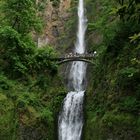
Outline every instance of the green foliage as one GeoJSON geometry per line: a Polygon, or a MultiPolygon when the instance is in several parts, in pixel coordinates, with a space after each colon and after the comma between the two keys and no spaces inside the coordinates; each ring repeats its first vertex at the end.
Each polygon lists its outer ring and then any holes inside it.
{"type": "Polygon", "coordinates": [[[54,7],[59,7],[60,1],[61,0],[51,0],[53,4],[54,7]]]}
{"type": "Polygon", "coordinates": [[[41,1],[36,1],[37,5],[36,3],[36,8],[37,8],[39,12],[44,12],[45,9],[48,1],[46,0],[39,0],[41,1]]]}
{"type": "Polygon", "coordinates": [[[3,65],[3,70],[8,71],[8,73],[10,69],[14,72],[18,72],[22,74],[26,74],[24,73],[27,72],[28,68],[28,61],[30,61],[29,58],[30,58],[32,53],[33,53],[33,49],[32,47],[34,46],[33,42],[32,42],[28,39],[29,40],[28,43],[26,38],[22,37],[17,31],[13,29],[9,26],[5,26],[4,28],[1,28],[0,33],[0,42],[2,42],[1,45],[1,53],[0,51],[1,57],[1,62],[3,65]],[[26,39],[26,43],[25,41],[26,39]],[[31,46],[28,46],[29,45],[31,46]]]}
{"type": "Polygon", "coordinates": [[[132,35],[134,36],[128,37],[130,38],[130,42],[135,42],[133,43],[140,41],[140,33],[136,34],[132,35]]]}
{"type": "MultiPolygon", "coordinates": [[[[36,32],[40,32],[43,24],[39,16],[41,12],[39,8],[36,4],[36,0],[1,0],[0,3],[0,13],[1,11],[0,20],[0,84],[0,139],[5,140],[34,139],[33,133],[35,134],[35,138],[44,140],[49,139],[55,139],[55,123],[54,117],[58,112],[61,103],[64,97],[61,94],[66,91],[63,88],[63,83],[57,75],[57,66],[52,60],[56,55],[56,51],[50,46],[45,46],[41,48],[38,48],[35,41],[33,39],[33,34],[36,32]],[[58,97],[61,96],[61,98],[58,97]]],[[[45,6],[46,0],[43,0],[38,3],[40,7],[45,6]]]]}
{"type": "Polygon", "coordinates": [[[0,89],[7,90],[9,90],[13,85],[13,83],[8,79],[6,79],[8,78],[3,75],[0,75],[0,89]]]}
{"type": "Polygon", "coordinates": [[[7,24],[19,32],[19,33],[24,34],[30,33],[30,31],[37,30],[39,31],[41,26],[39,19],[36,15],[37,15],[36,6],[36,1],[34,0],[11,0],[5,0],[4,3],[2,11],[4,15],[5,15],[4,20],[7,24]]]}
{"type": "Polygon", "coordinates": [[[4,28],[1,28],[0,33],[0,42],[2,42],[1,45],[1,53],[0,51],[1,56],[1,60],[0,63],[4,66],[0,69],[3,71],[7,73],[9,73],[9,69],[10,70],[12,75],[16,75],[16,77],[19,77],[27,75],[27,72],[40,71],[40,70],[44,72],[46,69],[47,68],[53,69],[52,70],[54,74],[57,70],[57,68],[50,60],[49,62],[49,58],[53,57],[56,55],[51,47],[46,47],[35,49],[35,45],[30,36],[24,36],[24,37],[15,30],[9,26],[5,26],[4,28]]]}
{"type": "Polygon", "coordinates": [[[122,79],[126,77],[129,78],[134,77],[132,76],[138,75],[139,71],[139,69],[135,69],[134,67],[127,67],[125,68],[121,70],[120,69],[120,74],[122,77],[122,79]]]}
{"type": "Polygon", "coordinates": [[[121,17],[119,18],[125,22],[127,22],[129,20],[139,23],[140,21],[140,16],[138,11],[140,10],[140,2],[136,0],[129,0],[123,1],[125,0],[122,0],[118,1],[120,5],[119,4],[119,8],[118,6],[115,11],[116,11],[116,13],[121,17]]]}
{"type": "Polygon", "coordinates": [[[122,98],[120,104],[120,110],[126,112],[133,113],[131,114],[136,114],[136,116],[139,112],[140,102],[137,100],[138,99],[132,96],[127,96],[129,97],[122,98]]]}
{"type": "Polygon", "coordinates": [[[34,74],[38,72],[39,71],[45,73],[45,70],[50,68],[50,72],[52,68],[52,73],[56,73],[57,66],[48,60],[48,57],[50,57],[54,55],[52,50],[48,47],[44,49],[37,49],[36,45],[31,36],[31,32],[40,30],[41,24],[39,17],[37,16],[36,5],[36,1],[34,0],[22,0],[24,1],[15,0],[11,1],[7,0],[2,3],[0,11],[3,13],[4,18],[0,23],[0,44],[1,42],[0,49],[0,64],[3,65],[0,70],[9,75],[10,78],[17,78],[17,79],[21,78],[27,79],[28,75],[34,74]]]}
{"type": "Polygon", "coordinates": [[[52,47],[48,46],[40,48],[37,49],[35,54],[34,57],[36,61],[37,67],[39,70],[44,71],[46,70],[46,67],[48,67],[53,70],[55,71],[53,72],[57,71],[57,67],[51,60],[52,57],[53,59],[56,55],[56,53],[52,47]]]}
{"type": "Polygon", "coordinates": [[[49,110],[46,108],[43,110],[42,109],[41,116],[41,120],[46,121],[49,123],[52,123],[54,121],[53,118],[53,113],[49,110]]]}
{"type": "Polygon", "coordinates": [[[122,0],[116,1],[111,1],[107,0],[105,1],[99,0],[101,1],[95,1],[89,6],[91,11],[93,11],[88,14],[89,18],[88,33],[87,39],[90,44],[90,50],[96,50],[97,52],[96,58],[94,60],[94,66],[92,69],[91,79],[89,83],[92,88],[87,92],[86,96],[86,106],[85,110],[86,114],[85,134],[85,139],[88,140],[96,139],[100,140],[109,139],[117,139],[121,140],[126,139],[139,139],[140,134],[139,131],[139,121],[140,93],[140,65],[139,61],[140,43],[139,38],[140,26],[138,9],[139,5],[139,1],[131,0],[126,1],[122,0]],[[98,41],[98,44],[93,43],[100,37],[102,37],[102,42],[98,41]]]}
{"type": "MultiPolygon", "coordinates": [[[[59,110],[63,99],[66,93],[59,78],[57,77],[51,78],[51,83],[49,80],[49,84],[50,85],[44,88],[45,84],[48,84],[44,80],[44,85],[37,79],[33,79],[35,78],[31,77],[30,81],[21,81],[21,82],[14,80],[10,80],[5,76],[1,75],[0,78],[0,115],[1,113],[0,120],[1,120],[0,127],[1,132],[0,133],[0,138],[2,138],[6,140],[11,140],[11,137],[13,137],[12,140],[14,140],[18,139],[18,136],[20,132],[21,131],[20,127],[21,125],[23,129],[25,129],[29,131],[29,135],[28,137],[27,132],[21,132],[22,133],[20,137],[27,138],[31,135],[30,129],[32,129],[32,132],[36,132],[36,129],[38,129],[38,133],[40,134],[42,138],[54,139],[55,135],[55,117],[59,110]],[[36,86],[35,83],[39,83],[36,86]],[[58,86],[57,88],[55,87],[58,86]]],[[[50,77],[46,77],[47,80],[50,77]]],[[[40,78],[43,80],[41,77],[40,78]]]]}
{"type": "Polygon", "coordinates": [[[105,125],[108,127],[112,128],[117,126],[117,125],[121,128],[122,127],[131,126],[131,125],[135,126],[135,123],[137,122],[135,122],[133,117],[131,115],[125,114],[120,114],[116,115],[118,114],[113,114],[109,112],[108,112],[103,116],[102,121],[104,126],[105,125]]]}

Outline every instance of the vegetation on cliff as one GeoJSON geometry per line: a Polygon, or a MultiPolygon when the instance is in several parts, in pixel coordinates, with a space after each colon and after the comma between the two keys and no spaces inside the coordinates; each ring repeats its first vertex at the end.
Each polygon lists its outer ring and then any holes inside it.
{"type": "Polygon", "coordinates": [[[88,38],[92,43],[92,35],[96,38],[93,33],[97,33],[102,40],[98,44],[90,45],[89,51],[96,50],[97,54],[94,67],[92,69],[92,80],[89,88],[87,92],[85,112],[86,112],[86,125],[84,130],[85,132],[85,139],[88,140],[118,139],[119,140],[138,140],[140,136],[140,115],[139,117],[140,109],[139,111],[140,103],[140,35],[140,12],[139,14],[140,6],[140,2],[135,0],[125,1],[122,0],[118,1],[110,1],[96,0],[93,2],[88,0],[88,4],[92,3],[93,10],[92,15],[93,16],[89,15],[90,18],[88,30],[88,38]]]}
{"type": "Polygon", "coordinates": [[[38,9],[35,0],[2,0],[0,3],[0,10],[1,14],[0,19],[0,140],[17,140],[21,139],[32,140],[48,140],[55,139],[56,115],[63,99],[65,94],[65,90],[63,87],[63,83],[60,78],[57,74],[57,65],[53,62],[49,61],[48,58],[53,57],[57,54],[56,53],[51,46],[45,46],[41,48],[37,48],[37,44],[35,42],[32,37],[35,32],[40,32],[43,24],[42,19],[38,15],[38,9]]]}

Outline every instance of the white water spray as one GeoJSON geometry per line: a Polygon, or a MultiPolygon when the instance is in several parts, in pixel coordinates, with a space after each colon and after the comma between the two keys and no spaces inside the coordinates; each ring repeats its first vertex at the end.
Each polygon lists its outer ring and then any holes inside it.
{"type": "MultiPolygon", "coordinates": [[[[83,104],[85,85],[86,68],[86,64],[83,62],[73,62],[70,70],[69,77],[69,84],[72,85],[72,90],[74,90],[75,91],[70,91],[64,99],[63,108],[59,116],[58,125],[59,140],[80,140],[81,138],[83,123],[83,104]]],[[[83,0],[79,0],[78,11],[78,24],[77,41],[76,41],[74,53],[82,54],[85,53],[85,35],[87,19],[86,19],[84,11],[84,2],[83,0]]]]}

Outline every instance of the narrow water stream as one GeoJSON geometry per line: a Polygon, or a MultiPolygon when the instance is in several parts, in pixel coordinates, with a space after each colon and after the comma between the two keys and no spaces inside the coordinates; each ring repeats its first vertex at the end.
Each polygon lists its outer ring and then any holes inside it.
{"type": "MultiPolygon", "coordinates": [[[[81,138],[83,123],[83,103],[85,87],[86,71],[86,67],[87,67],[86,63],[82,62],[76,62],[78,61],[74,62],[73,62],[71,66],[69,75],[68,80],[69,78],[69,84],[70,84],[72,88],[71,90],[73,91],[68,92],[68,93],[64,100],[63,105],[62,111],[60,113],[58,121],[58,134],[59,140],[80,140],[81,138]]],[[[78,9],[78,25],[77,40],[75,46],[74,53],[82,54],[85,53],[85,48],[86,50],[85,43],[85,34],[87,25],[87,21],[84,10],[84,2],[83,0],[79,0],[78,9]]]]}

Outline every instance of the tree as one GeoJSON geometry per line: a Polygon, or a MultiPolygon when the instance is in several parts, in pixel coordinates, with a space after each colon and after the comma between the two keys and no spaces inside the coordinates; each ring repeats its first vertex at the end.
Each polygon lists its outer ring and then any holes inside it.
{"type": "Polygon", "coordinates": [[[117,7],[116,12],[116,13],[120,15],[120,19],[123,19],[123,21],[129,21],[127,20],[137,21],[137,23],[140,23],[140,16],[139,12],[140,8],[140,1],[138,0],[125,0],[127,1],[121,0],[117,0],[118,2],[121,6],[117,7]]]}
{"type": "Polygon", "coordinates": [[[39,31],[41,28],[41,21],[37,15],[36,5],[36,1],[34,0],[3,0],[5,1],[1,1],[1,7],[0,12],[2,13],[0,25],[0,62],[2,66],[1,71],[7,72],[7,73],[12,75],[12,77],[20,77],[27,72],[30,66],[33,57],[35,46],[35,44],[30,34],[34,31],[39,31]]]}
{"type": "Polygon", "coordinates": [[[4,14],[4,18],[3,19],[5,23],[9,26],[10,26],[14,29],[20,33],[25,35],[25,34],[29,33],[34,30],[38,30],[38,32],[41,28],[41,23],[39,17],[37,15],[36,0],[6,0],[3,2],[2,13],[4,14]]]}

